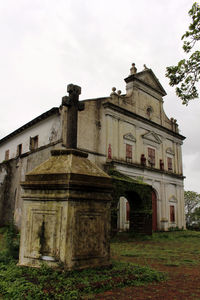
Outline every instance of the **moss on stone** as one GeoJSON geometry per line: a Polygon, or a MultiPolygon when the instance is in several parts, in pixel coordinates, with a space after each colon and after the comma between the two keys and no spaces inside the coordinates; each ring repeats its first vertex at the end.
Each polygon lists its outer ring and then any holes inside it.
{"type": "Polygon", "coordinates": [[[114,189],[113,194],[113,199],[111,205],[111,223],[112,231],[117,231],[117,215],[118,209],[117,205],[120,197],[124,196],[129,202],[131,208],[134,212],[134,216],[139,215],[144,217],[142,219],[152,217],[152,187],[140,180],[136,180],[129,177],[125,175],[114,169],[109,169],[108,174],[112,177],[114,189]]]}

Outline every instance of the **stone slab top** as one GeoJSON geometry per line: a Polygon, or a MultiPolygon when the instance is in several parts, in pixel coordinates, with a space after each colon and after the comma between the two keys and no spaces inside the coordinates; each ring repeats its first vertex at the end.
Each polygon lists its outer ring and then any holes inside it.
{"type": "Polygon", "coordinates": [[[111,177],[87,158],[88,154],[79,150],[75,149],[62,149],[60,150],[53,150],[52,155],[49,159],[41,164],[30,172],[26,174],[26,180],[34,180],[33,178],[35,177],[35,181],[38,175],[42,175],[44,181],[45,179],[46,174],[48,179],[49,175],[56,175],[58,179],[62,175],[79,175],[95,177],[102,177],[108,179],[111,177]]]}

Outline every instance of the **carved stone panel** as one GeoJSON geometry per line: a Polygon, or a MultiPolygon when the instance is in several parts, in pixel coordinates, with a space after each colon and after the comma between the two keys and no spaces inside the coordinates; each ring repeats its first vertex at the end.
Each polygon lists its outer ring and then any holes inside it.
{"type": "Polygon", "coordinates": [[[61,213],[61,208],[54,209],[50,209],[46,208],[42,209],[34,207],[30,207],[28,213],[29,217],[27,218],[26,227],[27,227],[26,231],[26,235],[25,241],[26,245],[25,247],[26,251],[25,256],[31,258],[41,258],[45,256],[51,257],[52,259],[58,257],[59,255],[60,233],[59,235],[61,223],[59,221],[61,213]]]}
{"type": "Polygon", "coordinates": [[[75,245],[76,245],[74,253],[74,260],[78,259],[96,257],[100,257],[104,256],[105,251],[104,246],[107,243],[103,242],[105,238],[104,219],[103,212],[91,212],[87,211],[89,212],[77,212],[76,217],[77,222],[76,225],[76,241],[75,245]]]}

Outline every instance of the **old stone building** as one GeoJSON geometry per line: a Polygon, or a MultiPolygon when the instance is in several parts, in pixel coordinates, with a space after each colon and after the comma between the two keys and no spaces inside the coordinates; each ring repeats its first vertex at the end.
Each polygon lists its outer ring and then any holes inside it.
{"type": "MultiPolygon", "coordinates": [[[[125,95],[113,88],[110,96],[94,99],[84,100],[84,109],[78,113],[78,148],[90,154],[88,158],[104,170],[114,169],[138,181],[146,183],[152,186],[153,230],[167,230],[171,227],[185,227],[183,178],[181,146],[185,137],[179,134],[178,125],[175,119],[167,117],[163,109],[163,97],[167,94],[151,69],[146,68],[138,73],[133,63],[130,75],[125,79],[126,89],[125,95]]],[[[25,180],[25,174],[49,158],[51,149],[61,149],[65,143],[67,118],[67,107],[61,103],[61,106],[53,108],[0,140],[0,224],[4,224],[14,215],[15,222],[20,228],[21,220],[21,191],[20,182],[25,180]]],[[[118,230],[125,230],[129,228],[130,200],[121,194],[118,205],[118,230]]]]}

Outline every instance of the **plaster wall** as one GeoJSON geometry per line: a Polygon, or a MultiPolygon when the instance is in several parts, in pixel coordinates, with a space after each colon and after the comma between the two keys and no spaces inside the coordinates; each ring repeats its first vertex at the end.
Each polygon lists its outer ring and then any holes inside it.
{"type": "Polygon", "coordinates": [[[14,216],[15,223],[20,229],[21,223],[22,208],[22,204],[21,195],[22,191],[20,186],[20,182],[25,180],[25,176],[27,172],[29,172],[37,166],[48,159],[51,154],[51,150],[56,148],[60,148],[61,144],[56,144],[50,145],[43,149],[39,149],[35,151],[21,157],[15,158],[0,164],[0,225],[4,225],[8,223],[12,218],[14,216]]]}
{"type": "MultiPolygon", "coordinates": [[[[134,163],[140,164],[141,154],[144,154],[147,159],[148,157],[148,147],[155,149],[155,168],[160,169],[160,160],[163,160],[164,164],[164,170],[168,171],[168,164],[167,159],[168,157],[172,158],[172,168],[174,173],[178,174],[182,174],[181,146],[182,141],[165,132],[147,124],[145,124],[137,120],[126,117],[126,120],[123,115],[114,113],[113,114],[109,111],[110,112],[105,112],[107,129],[106,130],[106,143],[101,143],[107,146],[106,147],[108,150],[109,144],[111,146],[113,159],[126,161],[126,144],[132,145],[132,153],[133,153],[131,162],[134,163]],[[132,139],[126,139],[126,135],[132,134],[132,139]],[[157,136],[158,140],[155,140],[157,136]]],[[[106,148],[103,153],[107,153],[106,148]]]]}
{"type": "Polygon", "coordinates": [[[20,133],[11,138],[0,145],[0,163],[4,161],[5,159],[5,153],[8,149],[9,151],[9,159],[15,158],[17,155],[17,146],[22,143],[22,154],[30,151],[30,137],[33,137],[38,136],[38,148],[49,144],[50,143],[55,142],[61,138],[61,121],[59,115],[56,114],[44,120],[42,120],[36,124],[26,129],[20,133]]]}
{"type": "Polygon", "coordinates": [[[170,227],[174,227],[178,226],[180,228],[185,228],[184,203],[183,185],[183,181],[180,179],[166,175],[160,174],[159,173],[147,170],[143,170],[125,166],[126,165],[121,165],[115,164],[116,169],[120,172],[134,179],[142,179],[146,183],[152,186],[156,193],[157,199],[157,218],[158,230],[166,230],[170,227]],[[170,205],[175,205],[175,222],[170,222],[170,205]]]}

